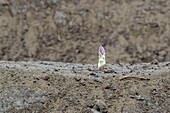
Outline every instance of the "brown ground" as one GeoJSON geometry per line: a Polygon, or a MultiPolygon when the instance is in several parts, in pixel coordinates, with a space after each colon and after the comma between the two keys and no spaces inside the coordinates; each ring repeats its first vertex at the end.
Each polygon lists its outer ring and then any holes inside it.
{"type": "Polygon", "coordinates": [[[86,113],[91,112],[96,113],[100,112],[119,113],[138,113],[142,112],[163,113],[168,113],[170,104],[170,85],[170,67],[169,63],[170,59],[170,0],[78,0],[0,0],[0,60],[5,60],[20,61],[24,60],[37,61],[51,61],[77,63],[85,63],[85,65],[77,64],[52,63],[40,62],[0,62],[0,112],[51,112],[55,113],[62,112],[81,112],[86,113]],[[99,70],[95,69],[97,62],[97,49],[101,43],[106,49],[106,58],[110,65],[106,65],[106,69],[99,70]],[[163,63],[135,64],[136,63],[151,62],[154,58],[163,63]],[[118,64],[121,63],[131,63],[129,64],[118,64]],[[112,66],[113,63],[119,63],[112,66]],[[137,74],[140,77],[136,78],[137,74]]]}
{"type": "Polygon", "coordinates": [[[96,69],[97,65],[68,64],[64,63],[44,62],[2,62],[1,60],[0,65],[0,112],[15,113],[73,113],[147,113],[169,113],[170,111],[170,62],[154,64],[150,63],[146,64],[134,64],[136,65],[128,64],[121,64],[107,65],[100,70],[96,69]]]}
{"type": "Polygon", "coordinates": [[[156,58],[159,61],[166,61],[170,60],[170,0],[149,0],[145,1],[133,0],[92,0],[88,1],[84,0],[1,0],[0,5],[0,59],[7,60],[41,60],[66,62],[85,63],[97,63],[96,57],[99,44],[103,44],[107,51],[107,61],[112,63],[115,62],[137,63],[142,62],[149,62],[156,58]]]}

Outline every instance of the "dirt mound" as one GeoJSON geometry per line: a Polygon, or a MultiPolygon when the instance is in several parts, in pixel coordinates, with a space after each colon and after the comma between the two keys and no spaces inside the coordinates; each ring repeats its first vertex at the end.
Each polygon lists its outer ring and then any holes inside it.
{"type": "Polygon", "coordinates": [[[136,65],[128,64],[121,64],[107,65],[101,70],[96,69],[97,65],[87,64],[89,65],[75,64],[70,64],[50,62],[0,62],[0,112],[11,113],[28,113],[32,112],[43,113],[74,113],[72,112],[81,113],[120,113],[128,112],[132,113],[136,112],[140,113],[145,112],[152,113],[150,112],[159,113],[169,113],[170,96],[170,62],[161,63],[155,64],[134,64],[136,65]]]}
{"type": "Polygon", "coordinates": [[[148,62],[154,59],[161,61],[166,61],[170,60],[170,20],[169,22],[170,14],[169,8],[170,6],[170,2],[167,0],[162,1],[160,0],[140,1],[136,0],[131,1],[115,0],[96,1],[94,0],[89,1],[79,0],[42,0],[38,1],[32,0],[4,0],[0,2],[0,60],[38,60],[59,61],[66,62],[89,63],[96,63],[97,61],[96,57],[99,44],[103,44],[107,51],[107,61],[111,63],[116,62],[130,62],[134,63],[141,62],[148,62]]]}

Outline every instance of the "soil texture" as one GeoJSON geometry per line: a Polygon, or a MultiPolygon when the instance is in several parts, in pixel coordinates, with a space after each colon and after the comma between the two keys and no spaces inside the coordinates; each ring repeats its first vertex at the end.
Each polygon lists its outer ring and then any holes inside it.
{"type": "Polygon", "coordinates": [[[169,113],[170,111],[170,66],[170,62],[159,63],[153,64],[154,63],[136,64],[135,65],[129,64],[108,64],[100,69],[96,69],[97,65],[87,64],[58,63],[54,62],[4,62],[0,61],[0,112],[7,113],[75,113],[141,113],[169,113]]]}
{"type": "Polygon", "coordinates": [[[113,63],[118,62],[130,63],[149,62],[155,59],[159,61],[170,61],[170,0],[145,0],[141,1],[137,0],[92,0],[88,1],[84,0],[0,0],[0,60],[34,60],[49,61],[81,63],[98,63],[96,58],[99,45],[102,44],[106,49],[107,62],[113,63]]]}
{"type": "Polygon", "coordinates": [[[170,22],[170,0],[79,0],[0,0],[0,91],[0,112],[5,113],[170,113],[170,22]],[[106,60],[107,64],[99,69],[97,69],[98,53],[98,48],[101,43],[106,50],[106,60]]]}

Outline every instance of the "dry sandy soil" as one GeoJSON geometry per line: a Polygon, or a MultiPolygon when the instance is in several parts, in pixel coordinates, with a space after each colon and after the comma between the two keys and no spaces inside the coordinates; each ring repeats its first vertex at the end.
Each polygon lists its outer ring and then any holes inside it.
{"type": "Polygon", "coordinates": [[[0,112],[5,113],[26,113],[80,113],[153,113],[170,113],[170,61],[170,26],[170,0],[0,0],[0,91],[0,112]],[[98,48],[101,43],[106,48],[106,56],[108,64],[100,69],[96,69],[98,48]]]}
{"type": "Polygon", "coordinates": [[[145,113],[170,113],[170,62],[160,63],[155,62],[142,64],[108,64],[100,69],[96,69],[97,65],[88,64],[84,65],[82,64],[46,62],[10,62],[0,61],[0,112],[11,113],[79,113],[145,113]]]}
{"type": "Polygon", "coordinates": [[[83,0],[0,0],[0,59],[7,60],[38,60],[80,63],[97,63],[96,57],[99,44],[101,44],[107,49],[107,61],[111,63],[119,62],[130,63],[149,62],[156,58],[159,61],[170,61],[170,1],[168,0],[95,0],[89,0],[91,1],[83,0]]]}

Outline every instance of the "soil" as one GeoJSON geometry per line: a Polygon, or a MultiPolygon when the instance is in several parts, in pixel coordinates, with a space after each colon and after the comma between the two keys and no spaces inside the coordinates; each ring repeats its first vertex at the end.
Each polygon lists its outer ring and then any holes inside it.
{"type": "Polygon", "coordinates": [[[166,113],[170,112],[170,47],[170,0],[130,0],[132,1],[124,0],[58,0],[0,0],[0,91],[0,112],[5,113],[28,113],[32,112],[39,113],[113,113],[166,113]],[[107,64],[100,69],[97,69],[98,53],[98,48],[101,43],[106,50],[106,56],[107,64]]]}
{"type": "Polygon", "coordinates": [[[169,61],[170,59],[170,11],[170,0],[151,0],[143,1],[133,0],[129,1],[119,0],[103,0],[105,1],[91,0],[89,1],[83,0],[14,0],[0,0],[0,60],[33,60],[66,62],[81,63],[97,63],[97,58],[96,58],[99,45],[102,44],[106,50],[107,62],[113,63],[117,62],[132,63],[136,63],[149,62],[155,59],[159,61],[169,61]]]}
{"type": "Polygon", "coordinates": [[[160,63],[155,64],[151,63],[139,64],[108,64],[100,69],[96,69],[97,65],[87,64],[86,65],[80,64],[67,63],[45,62],[17,62],[1,61],[0,64],[0,112],[9,113],[34,113],[32,112],[41,113],[121,113],[163,113],[169,113],[170,111],[170,66],[170,62],[160,63]]]}

